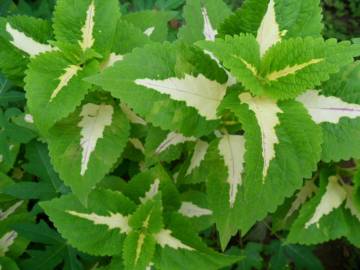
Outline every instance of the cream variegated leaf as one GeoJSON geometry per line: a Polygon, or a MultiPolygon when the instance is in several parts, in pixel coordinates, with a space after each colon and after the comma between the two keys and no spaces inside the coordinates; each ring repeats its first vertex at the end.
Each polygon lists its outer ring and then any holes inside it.
{"type": "Polygon", "coordinates": [[[162,229],[159,233],[155,234],[154,237],[157,243],[163,248],[167,246],[169,247],[178,250],[176,249],[194,250],[193,248],[186,245],[172,235],[172,230],[162,229]]]}
{"type": "Polygon", "coordinates": [[[278,106],[275,100],[265,97],[253,97],[248,93],[243,93],[238,97],[242,103],[246,103],[249,107],[251,111],[253,111],[256,117],[261,133],[262,150],[263,164],[263,177],[264,181],[270,165],[271,160],[275,157],[275,146],[279,141],[276,132],[275,128],[280,122],[278,114],[283,112],[278,106]]]}
{"type": "Polygon", "coordinates": [[[7,33],[11,36],[12,40],[10,41],[13,46],[26,53],[30,56],[33,57],[37,56],[39,54],[55,50],[54,48],[49,45],[40,43],[34,40],[33,38],[29,37],[23,33],[12,27],[10,23],[6,23],[6,29],[7,33]]]}
{"type": "Polygon", "coordinates": [[[80,144],[82,149],[81,170],[80,174],[83,176],[86,173],[91,154],[95,150],[96,146],[98,140],[103,137],[104,129],[105,131],[106,126],[110,126],[112,122],[112,118],[114,111],[113,107],[110,105],[100,105],[89,103],[84,105],[80,115],[82,118],[78,125],[81,129],[81,139],[80,144]]]}
{"type": "Polygon", "coordinates": [[[164,141],[160,143],[160,144],[155,151],[156,154],[160,154],[171,146],[184,143],[190,141],[194,141],[197,139],[194,137],[185,137],[184,135],[174,132],[170,132],[167,136],[164,141]]]}
{"type": "Polygon", "coordinates": [[[275,0],[270,0],[268,5],[267,10],[263,18],[259,28],[257,32],[257,40],[260,46],[260,52],[262,57],[265,54],[268,49],[281,40],[282,35],[281,33],[279,24],[278,24],[276,19],[275,4],[275,0]]]}
{"type": "Polygon", "coordinates": [[[296,197],[291,206],[285,218],[285,220],[288,218],[296,211],[317,191],[317,187],[312,180],[310,180],[305,183],[305,184],[296,195],[296,197]]]}
{"type": "Polygon", "coordinates": [[[187,202],[182,202],[181,206],[178,212],[184,216],[191,218],[196,217],[200,217],[205,216],[212,215],[212,211],[209,209],[203,208],[191,202],[189,202],[185,201],[187,202]]]}
{"type": "Polygon", "coordinates": [[[238,190],[242,183],[242,175],[244,167],[245,144],[245,140],[243,136],[237,135],[224,135],[221,139],[218,146],[220,154],[223,158],[227,169],[227,181],[229,185],[229,204],[232,209],[235,203],[238,190]]]}
{"type": "Polygon", "coordinates": [[[159,179],[155,179],[153,183],[151,185],[149,189],[145,194],[144,197],[139,198],[140,202],[144,204],[145,203],[149,200],[153,199],[159,191],[160,184],[160,180],[159,179]]]}
{"type": "Polygon", "coordinates": [[[335,96],[331,96],[329,97],[321,95],[317,90],[309,90],[302,95],[297,98],[297,101],[301,102],[305,107],[308,111],[314,121],[317,123],[327,122],[337,124],[343,116],[352,119],[360,117],[360,105],[348,103],[335,96]]]}
{"type": "Polygon", "coordinates": [[[66,68],[64,73],[59,77],[59,83],[52,93],[50,98],[49,102],[52,102],[64,87],[66,87],[72,78],[76,76],[78,72],[82,69],[80,66],[74,65],[70,65],[70,66],[66,68]]]}
{"type": "Polygon", "coordinates": [[[194,169],[198,168],[200,165],[200,164],[205,157],[209,145],[207,142],[200,140],[198,140],[195,145],[194,152],[191,158],[190,164],[187,170],[186,175],[190,175],[194,169]]]}
{"type": "Polygon", "coordinates": [[[320,202],[317,206],[314,213],[310,219],[305,223],[305,229],[314,224],[318,224],[320,220],[323,216],[327,215],[335,209],[341,206],[341,204],[346,200],[347,194],[343,187],[340,184],[336,176],[331,176],[333,177],[329,177],[329,181],[325,192],[322,197],[320,202]]]}
{"type": "Polygon", "coordinates": [[[168,78],[164,80],[144,79],[139,79],[135,80],[136,84],[155,90],[163,94],[169,95],[172,99],[185,102],[187,106],[195,108],[199,114],[209,120],[213,120],[218,119],[217,113],[217,109],[225,95],[227,86],[226,84],[221,84],[215,81],[210,80],[201,74],[196,77],[187,74],[182,78],[168,78]]]}
{"type": "Polygon", "coordinates": [[[124,56],[120,54],[112,53],[111,53],[106,61],[104,61],[104,62],[101,66],[102,70],[103,69],[113,66],[116,62],[121,61],[124,59],[124,56]]]}
{"type": "Polygon", "coordinates": [[[127,234],[131,231],[131,227],[129,225],[129,217],[123,215],[119,213],[108,213],[111,215],[107,216],[99,215],[95,213],[88,214],[70,210],[66,212],[73,216],[84,219],[90,221],[96,225],[105,225],[111,230],[115,229],[119,229],[121,233],[123,233],[127,234]]]}
{"type": "Polygon", "coordinates": [[[9,250],[9,249],[14,243],[14,242],[18,235],[17,232],[14,231],[10,231],[6,233],[0,238],[0,256],[5,256],[5,255],[9,250]]]}
{"type": "Polygon", "coordinates": [[[2,221],[6,219],[12,214],[22,205],[24,201],[21,201],[17,202],[8,208],[7,210],[3,211],[0,209],[0,221],[2,221]]]}
{"type": "Polygon", "coordinates": [[[210,19],[208,15],[207,9],[204,7],[201,8],[201,13],[203,17],[204,26],[203,27],[203,34],[205,38],[205,40],[212,41],[214,41],[217,34],[218,33],[216,29],[214,29],[211,23],[210,19]]]}
{"type": "Polygon", "coordinates": [[[91,48],[94,44],[95,40],[93,34],[95,23],[95,18],[94,20],[95,14],[95,5],[94,1],[92,1],[89,6],[86,13],[86,17],[84,25],[81,30],[82,35],[82,39],[83,40],[79,41],[80,46],[84,51],[91,48]]]}

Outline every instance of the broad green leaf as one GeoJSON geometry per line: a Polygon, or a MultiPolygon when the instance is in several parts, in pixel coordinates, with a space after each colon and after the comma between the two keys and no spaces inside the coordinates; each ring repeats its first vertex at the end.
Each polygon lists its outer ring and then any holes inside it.
{"type": "Polygon", "coordinates": [[[140,29],[147,36],[152,40],[162,42],[167,40],[168,32],[168,22],[175,17],[175,13],[171,11],[145,10],[147,11],[134,12],[123,16],[123,20],[128,22],[134,25],[140,29]]]}
{"type": "Polygon", "coordinates": [[[83,67],[75,64],[67,60],[61,52],[51,52],[42,55],[32,60],[27,71],[27,75],[25,79],[26,84],[25,87],[28,104],[31,114],[33,115],[36,126],[44,133],[57,122],[72,113],[81,102],[91,87],[89,83],[83,81],[82,79],[97,71],[98,65],[96,61],[91,62],[83,67]]]}
{"type": "Polygon", "coordinates": [[[14,17],[0,18],[0,55],[2,60],[0,64],[0,68],[5,75],[18,84],[23,85],[23,80],[27,66],[30,57],[34,57],[38,54],[54,50],[51,46],[47,44],[48,40],[52,39],[52,33],[50,24],[47,21],[35,18],[24,16],[12,16],[14,17]]]}
{"type": "Polygon", "coordinates": [[[338,43],[333,39],[325,41],[320,38],[315,39],[310,37],[302,38],[295,38],[287,39],[277,43],[267,51],[265,55],[261,58],[259,45],[253,36],[249,35],[250,34],[231,37],[226,36],[224,40],[218,39],[214,42],[201,41],[197,43],[200,47],[209,51],[222,61],[224,65],[243,85],[247,89],[256,95],[264,95],[279,99],[286,99],[293,98],[308,89],[319,85],[324,81],[329,80],[329,75],[338,72],[340,68],[352,62],[352,59],[359,54],[359,47],[348,42],[342,42],[338,43]]]}
{"type": "Polygon", "coordinates": [[[103,98],[103,102],[95,97],[87,98],[82,106],[67,118],[61,121],[50,130],[48,139],[50,155],[54,166],[60,177],[66,184],[70,186],[73,192],[78,196],[81,201],[85,203],[87,196],[91,190],[110,170],[120,156],[127,143],[129,132],[129,123],[125,116],[121,111],[119,106],[103,98]]]}
{"type": "Polygon", "coordinates": [[[345,67],[338,73],[332,76],[321,88],[319,95],[328,100],[336,101],[337,105],[341,104],[346,107],[340,106],[345,110],[333,110],[332,113],[326,115],[333,115],[344,116],[336,123],[332,123],[326,122],[321,124],[324,139],[322,159],[327,162],[332,161],[347,160],[351,158],[360,158],[360,146],[357,140],[360,136],[360,118],[353,119],[358,113],[357,109],[360,103],[359,86],[359,78],[360,66],[358,61],[345,67]]]}
{"type": "Polygon", "coordinates": [[[355,207],[353,199],[353,188],[347,184],[339,182],[338,176],[330,176],[326,173],[321,176],[321,186],[315,197],[305,204],[300,211],[298,217],[293,224],[287,239],[288,242],[308,245],[321,243],[327,241],[345,237],[353,244],[358,247],[360,245],[359,230],[360,214],[359,210],[355,207]]]}
{"type": "Polygon", "coordinates": [[[185,20],[185,24],[179,31],[178,35],[179,39],[189,43],[193,43],[199,40],[214,40],[217,34],[217,30],[220,25],[224,20],[227,17],[231,14],[229,7],[221,0],[210,0],[206,1],[198,0],[187,0],[183,11],[185,20]]]}
{"type": "Polygon", "coordinates": [[[57,41],[69,43],[79,46],[84,51],[91,48],[104,56],[108,53],[110,53],[110,49],[114,36],[118,19],[120,16],[120,9],[118,1],[114,0],[103,1],[99,0],[83,0],[79,1],[71,0],[61,0],[57,2],[54,14],[54,25],[53,25],[55,36],[57,41]]]}
{"type": "MultiPolygon", "coordinates": [[[[213,73],[208,78],[198,73],[205,69],[201,65],[212,60],[203,54],[202,63],[189,63],[184,55],[190,52],[188,47],[171,45],[167,43],[160,45],[156,44],[135,50],[114,66],[105,70],[102,74],[86,79],[111,92],[113,96],[119,98],[148,122],[167,130],[179,132],[188,137],[206,134],[216,127],[218,123],[216,119],[216,108],[225,92],[226,86],[210,78],[218,75],[213,73]],[[196,96],[201,90],[202,96],[196,96]],[[137,99],[141,95],[143,99],[137,99]],[[143,67],[139,70],[138,65],[143,67]],[[205,90],[204,86],[209,88],[205,90]],[[177,90],[178,86],[181,91],[177,90]]],[[[209,72],[219,70],[215,62],[213,68],[209,72]]]]}
{"type": "MultiPolygon", "coordinates": [[[[318,37],[323,29],[322,20],[322,11],[319,0],[305,0],[301,1],[291,0],[245,0],[241,7],[232,15],[226,19],[220,27],[219,32],[221,36],[230,35],[235,35],[243,33],[250,33],[256,36],[268,37],[267,41],[271,40],[271,36],[276,40],[279,38],[301,37],[310,36],[318,37]]],[[[274,42],[264,42],[264,48],[266,48],[265,44],[271,44],[274,42]]]]}
{"type": "Polygon", "coordinates": [[[87,209],[86,209],[74,195],[66,195],[48,202],[39,203],[54,223],[59,232],[68,240],[71,245],[84,252],[95,255],[119,255],[122,251],[122,245],[125,236],[131,229],[128,224],[128,217],[135,209],[135,204],[119,192],[115,192],[107,190],[95,190],[89,196],[87,209]],[[103,244],[99,245],[100,241],[103,244]]]}
{"type": "Polygon", "coordinates": [[[207,182],[210,207],[213,211],[216,222],[219,229],[222,246],[225,247],[229,239],[239,229],[245,234],[253,224],[265,217],[267,213],[272,212],[288,197],[302,185],[303,178],[310,177],[320,157],[321,145],[322,141],[320,128],[315,125],[304,109],[299,103],[292,101],[282,101],[277,104],[283,113],[278,115],[279,123],[275,128],[279,143],[275,145],[275,156],[270,162],[266,178],[262,177],[264,164],[263,158],[261,129],[254,113],[246,104],[239,104],[239,92],[234,90],[224,101],[221,110],[230,110],[242,125],[244,132],[245,145],[244,170],[241,187],[239,186],[237,198],[233,210],[228,205],[228,187],[224,185],[227,178],[227,171],[216,148],[209,150],[208,154],[201,166],[208,170],[207,182]],[[254,204],[255,201],[261,201],[261,204],[254,204]]]}

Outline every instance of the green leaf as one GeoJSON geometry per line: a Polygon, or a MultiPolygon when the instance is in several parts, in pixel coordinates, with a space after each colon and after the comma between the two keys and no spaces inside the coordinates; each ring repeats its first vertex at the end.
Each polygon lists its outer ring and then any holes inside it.
{"type": "Polygon", "coordinates": [[[112,52],[122,55],[131,52],[134,48],[141,47],[151,42],[148,36],[145,35],[140,29],[136,27],[132,24],[122,19],[118,21],[112,48],[112,52]]]}
{"type": "MultiPolygon", "coordinates": [[[[195,76],[201,72],[199,65],[186,66],[186,74],[184,71],[184,53],[188,51],[187,47],[171,45],[167,43],[161,45],[157,44],[147,46],[141,49],[136,49],[113,67],[106,69],[102,74],[86,79],[92,82],[111,92],[113,96],[119,98],[147,121],[166,130],[172,130],[181,133],[186,136],[200,136],[208,133],[214,129],[218,124],[216,117],[216,103],[220,101],[220,97],[223,93],[223,85],[202,75],[195,76]],[[169,95],[155,89],[144,86],[153,81],[159,80],[159,85],[166,84],[172,80],[178,82],[186,88],[191,86],[190,94],[185,97],[181,97],[176,100],[169,99],[169,95]],[[191,91],[199,91],[204,83],[209,86],[209,95],[220,95],[212,100],[208,110],[204,110],[212,116],[210,121],[206,121],[205,117],[199,114],[198,110],[193,107],[189,107],[186,102],[195,102],[194,106],[205,104],[210,101],[205,97],[202,104],[200,101],[202,97],[192,98],[191,91]],[[145,63],[143,59],[147,59],[145,63]],[[142,68],[138,68],[139,64],[142,68]],[[141,95],[141,99],[137,98],[141,95]],[[189,74],[194,73],[194,76],[189,74]]],[[[203,63],[207,62],[211,63],[210,58],[204,55],[203,63]]],[[[181,93],[175,89],[171,89],[173,96],[181,93]]],[[[190,64],[187,60],[186,64],[190,64]]]]}
{"type": "Polygon", "coordinates": [[[180,199],[178,191],[175,186],[172,178],[168,174],[162,166],[159,165],[138,174],[131,179],[123,189],[122,192],[131,199],[136,202],[139,203],[143,202],[154,196],[159,192],[161,192],[163,204],[165,210],[177,210],[180,206],[180,199]]]}
{"type": "Polygon", "coordinates": [[[213,40],[217,33],[218,28],[224,20],[226,18],[231,14],[229,7],[221,0],[210,0],[206,1],[198,0],[187,0],[183,10],[185,20],[185,24],[179,31],[178,38],[188,43],[193,43],[199,40],[213,40]]]}
{"type": "Polygon", "coordinates": [[[129,225],[135,230],[140,231],[151,234],[157,233],[163,228],[162,211],[162,203],[161,198],[159,193],[154,195],[150,195],[155,197],[149,197],[145,199],[142,203],[136,210],[129,219],[129,225]]]}
{"type": "MultiPolygon", "coordinates": [[[[305,0],[301,1],[291,0],[273,0],[275,11],[275,20],[278,25],[280,30],[285,38],[296,37],[301,37],[312,36],[316,37],[320,36],[323,28],[322,21],[322,11],[319,0],[305,0]]],[[[226,19],[219,29],[219,33],[221,36],[230,35],[235,35],[243,33],[251,33],[256,37],[261,24],[269,8],[270,0],[245,0],[241,7],[231,16],[226,19]]]]}
{"type": "MultiPolygon", "coordinates": [[[[357,141],[360,136],[359,130],[360,130],[360,118],[352,119],[344,117],[337,124],[333,123],[322,123],[321,125],[323,132],[324,141],[323,146],[322,160],[327,162],[332,161],[347,160],[351,158],[360,158],[360,142],[357,141]]],[[[338,73],[332,76],[322,87],[321,94],[328,96],[335,96],[348,103],[355,104],[360,104],[359,85],[360,63],[356,62],[345,67],[338,73]]]]}
{"type": "Polygon", "coordinates": [[[104,96],[98,99],[98,94],[87,98],[82,106],[71,115],[57,124],[50,130],[48,139],[50,154],[55,170],[59,173],[60,177],[72,190],[79,198],[85,204],[87,196],[93,187],[110,171],[121,154],[126,145],[129,134],[129,124],[119,105],[110,101],[104,96]]]}
{"type": "Polygon", "coordinates": [[[295,38],[284,40],[271,47],[261,59],[260,55],[259,46],[254,36],[248,34],[231,37],[226,35],[225,40],[218,39],[214,42],[200,41],[197,44],[202,48],[210,51],[219,59],[223,61],[224,66],[240,81],[245,88],[249,90],[255,95],[265,95],[277,99],[286,99],[293,98],[306,90],[311,89],[329,79],[329,75],[338,72],[340,68],[352,62],[352,59],[359,54],[359,47],[348,42],[342,42],[338,43],[333,39],[325,41],[321,38],[315,39],[310,37],[302,38],[295,38]]]}
{"type": "Polygon", "coordinates": [[[270,161],[265,178],[263,172],[264,162],[262,156],[262,133],[254,113],[244,104],[239,104],[238,91],[232,91],[230,95],[225,99],[221,109],[229,109],[243,126],[245,142],[244,171],[237,193],[233,208],[229,207],[229,184],[225,181],[228,177],[227,169],[217,147],[216,141],[209,149],[208,154],[201,165],[208,170],[207,184],[210,208],[213,210],[215,219],[219,230],[222,246],[225,247],[231,236],[239,229],[245,234],[255,222],[261,220],[270,212],[274,212],[279,205],[297,189],[301,186],[303,178],[310,177],[320,157],[322,139],[320,128],[316,126],[299,103],[292,101],[282,101],[277,104],[282,112],[278,116],[280,123],[275,127],[278,143],[274,145],[275,155],[270,161]],[[257,201],[261,201],[261,204],[253,204],[257,201]]]}
{"type": "Polygon", "coordinates": [[[151,234],[147,234],[143,232],[134,231],[129,234],[126,239],[124,243],[123,257],[126,270],[142,270],[147,268],[150,264],[153,257],[155,251],[155,247],[156,243],[154,238],[151,234]]]}
{"type": "Polygon", "coordinates": [[[13,270],[19,270],[18,266],[16,264],[12,259],[5,257],[0,257],[0,266],[2,269],[13,270]]]}
{"type": "Polygon", "coordinates": [[[95,190],[89,196],[87,209],[86,209],[74,195],[66,195],[48,202],[41,202],[40,205],[53,222],[62,236],[66,238],[71,245],[84,252],[95,255],[100,255],[104,256],[117,255],[121,254],[122,246],[125,236],[124,232],[128,232],[127,216],[135,210],[135,204],[120,193],[107,190],[95,190]],[[104,243],[99,246],[99,242],[104,243]]]}
{"type": "Polygon", "coordinates": [[[166,227],[171,231],[171,235],[187,246],[192,248],[180,248],[176,249],[166,245],[155,254],[154,261],[155,267],[164,270],[179,270],[184,269],[184,262],[187,262],[186,266],[188,270],[204,269],[215,270],[232,264],[240,260],[240,257],[223,255],[215,252],[208,248],[200,239],[189,223],[181,214],[174,213],[167,217],[168,222],[166,227]]]}
{"type": "Polygon", "coordinates": [[[23,85],[23,80],[28,63],[30,58],[44,52],[51,51],[52,49],[50,45],[46,44],[52,37],[51,27],[48,21],[26,16],[12,16],[14,17],[0,18],[0,56],[2,60],[0,66],[1,71],[10,79],[19,85],[23,85]]]}
{"type": "Polygon", "coordinates": [[[345,237],[354,245],[360,247],[359,229],[360,213],[356,207],[353,198],[353,188],[347,184],[340,183],[337,176],[329,176],[329,172],[323,172],[321,176],[321,185],[315,197],[303,205],[297,218],[290,228],[290,232],[286,242],[292,243],[307,244],[305,245],[317,244],[343,237],[345,237]]]}
{"type": "Polygon", "coordinates": [[[120,8],[117,0],[110,0],[106,1],[96,0],[83,0],[79,1],[69,0],[59,0],[57,3],[54,14],[54,25],[53,25],[55,36],[58,41],[73,44],[85,51],[92,48],[93,49],[104,56],[110,53],[110,48],[112,44],[118,19],[120,16],[120,8]]]}
{"type": "Polygon", "coordinates": [[[48,270],[53,269],[64,261],[64,269],[71,270],[82,270],[83,266],[77,257],[78,253],[75,249],[68,245],[66,241],[55,231],[50,229],[43,221],[38,224],[16,224],[14,227],[17,233],[22,236],[35,243],[40,243],[45,245],[45,250],[30,249],[26,251],[31,257],[20,262],[21,267],[25,269],[35,269],[48,270]]]}
{"type": "Polygon", "coordinates": [[[67,60],[61,52],[56,51],[40,55],[32,60],[27,71],[27,75],[25,79],[26,84],[25,86],[29,109],[34,118],[35,124],[42,133],[46,133],[55,123],[64,118],[74,111],[76,107],[80,104],[91,87],[89,83],[82,81],[83,78],[97,71],[98,65],[96,61],[91,62],[82,67],[67,60]]]}
{"type": "Polygon", "coordinates": [[[168,32],[168,22],[175,17],[176,13],[171,11],[146,10],[148,11],[134,12],[123,16],[123,20],[127,21],[127,22],[131,23],[140,29],[147,36],[152,40],[162,42],[167,40],[168,32]]]}

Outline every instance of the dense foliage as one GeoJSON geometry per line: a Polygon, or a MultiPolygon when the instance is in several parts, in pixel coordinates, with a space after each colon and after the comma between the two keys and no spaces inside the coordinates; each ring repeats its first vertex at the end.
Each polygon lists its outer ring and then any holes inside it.
{"type": "MultiPolygon", "coordinates": [[[[219,0],[123,1],[120,6],[118,0],[47,0],[32,3],[5,1],[1,4],[0,34],[0,169],[0,269],[95,269],[158,270],[195,269],[324,269],[317,246],[339,238],[355,259],[360,243],[360,209],[358,160],[360,156],[360,63],[354,60],[360,56],[360,45],[357,40],[345,41],[324,38],[323,13],[319,0],[263,0],[225,1],[219,0]],[[234,11],[229,6],[236,6],[243,1],[240,8],[234,11]]],[[[346,265],[354,267],[349,256],[346,265]]]]}

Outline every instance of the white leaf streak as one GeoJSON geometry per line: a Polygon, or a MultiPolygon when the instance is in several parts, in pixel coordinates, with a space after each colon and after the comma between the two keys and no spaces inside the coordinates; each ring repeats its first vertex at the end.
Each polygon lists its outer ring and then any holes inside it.
{"type": "Polygon", "coordinates": [[[81,28],[82,36],[82,41],[79,42],[80,46],[83,50],[84,51],[92,47],[95,41],[93,34],[95,23],[94,19],[95,15],[95,5],[93,0],[87,9],[85,23],[82,29],[81,28]]]}
{"type": "Polygon", "coordinates": [[[154,236],[158,244],[163,248],[166,246],[170,246],[169,247],[177,250],[178,249],[194,250],[194,249],[182,243],[182,242],[171,235],[173,233],[169,230],[163,229],[161,231],[154,236]]]}
{"type": "Polygon", "coordinates": [[[231,208],[233,208],[235,203],[238,190],[242,183],[242,175],[244,167],[243,168],[245,149],[245,141],[243,136],[237,135],[224,135],[220,141],[218,146],[220,154],[224,159],[225,164],[227,168],[228,173],[227,177],[227,181],[230,186],[229,191],[229,203],[231,208]]]}
{"type": "Polygon", "coordinates": [[[74,211],[69,210],[65,212],[69,213],[69,214],[92,222],[96,225],[106,225],[110,230],[115,229],[119,229],[121,233],[123,233],[127,234],[131,231],[131,227],[129,225],[129,218],[119,213],[110,213],[110,216],[103,216],[93,213],[89,214],[85,213],[81,213],[74,211]]]}
{"type": "Polygon", "coordinates": [[[103,134],[106,126],[110,126],[112,122],[112,118],[114,110],[111,105],[100,105],[89,103],[84,105],[80,115],[82,118],[78,125],[81,129],[81,137],[80,144],[82,149],[81,170],[80,175],[84,176],[87,170],[90,157],[96,146],[98,140],[103,137],[103,134]]]}
{"type": "Polygon", "coordinates": [[[262,153],[263,158],[264,162],[263,169],[263,180],[264,182],[270,165],[270,161],[275,157],[275,145],[279,143],[275,128],[280,122],[277,114],[282,113],[282,110],[278,106],[275,100],[269,98],[263,97],[253,97],[248,93],[244,93],[239,96],[241,102],[245,103],[249,106],[250,110],[254,112],[260,128],[261,133],[262,153]]]}
{"type": "Polygon", "coordinates": [[[360,117],[360,105],[347,103],[343,101],[339,98],[334,96],[327,97],[319,94],[319,92],[315,90],[309,90],[302,95],[297,98],[297,101],[301,102],[306,108],[314,121],[319,124],[325,122],[337,124],[343,116],[352,119],[360,117]]]}
{"type": "Polygon", "coordinates": [[[175,77],[163,80],[143,79],[137,79],[134,83],[157,91],[160,93],[169,95],[172,99],[185,102],[187,106],[195,108],[201,116],[205,117],[208,120],[213,120],[218,119],[217,114],[217,109],[225,95],[227,86],[226,84],[221,84],[216,81],[210,80],[201,74],[196,77],[186,74],[185,77],[180,79],[175,77]]]}
{"type": "Polygon", "coordinates": [[[178,212],[183,215],[190,218],[196,217],[200,217],[205,216],[212,215],[212,211],[210,209],[202,208],[198,206],[191,202],[182,202],[181,206],[178,212]]]}
{"type": "Polygon", "coordinates": [[[76,65],[70,65],[70,66],[66,68],[64,74],[59,77],[59,83],[55,89],[51,94],[49,102],[52,102],[54,98],[58,95],[63,88],[66,87],[72,78],[77,75],[77,74],[81,69],[81,67],[76,65]]]}
{"type": "Polygon", "coordinates": [[[6,25],[6,31],[11,35],[12,39],[12,41],[10,41],[13,46],[26,53],[32,57],[36,56],[39,54],[55,50],[54,48],[49,45],[40,43],[29,37],[22,32],[21,32],[14,28],[8,23],[6,25]]]}

